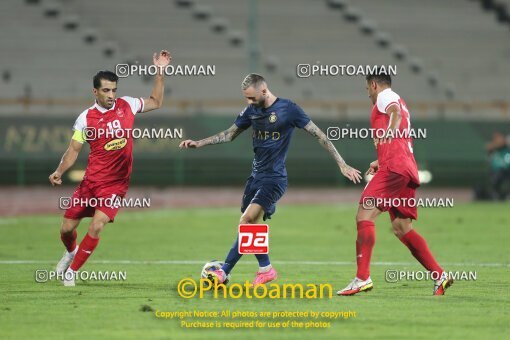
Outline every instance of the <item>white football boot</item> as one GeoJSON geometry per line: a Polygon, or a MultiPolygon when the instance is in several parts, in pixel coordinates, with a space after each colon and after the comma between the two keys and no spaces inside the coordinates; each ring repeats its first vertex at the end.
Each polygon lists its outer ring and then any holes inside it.
{"type": "Polygon", "coordinates": [[[65,286],[74,287],[75,285],[75,280],[76,272],[75,272],[69,268],[65,271],[64,275],[63,284],[65,286]]]}
{"type": "Polygon", "coordinates": [[[63,256],[56,266],[56,273],[59,274],[65,273],[68,268],[72,262],[78,250],[78,245],[73,252],[69,252],[66,250],[63,255],[63,256]]]}
{"type": "Polygon", "coordinates": [[[373,283],[369,276],[366,280],[362,280],[356,277],[347,287],[337,292],[337,295],[343,296],[347,296],[356,294],[360,292],[367,292],[373,289],[373,283]]]}

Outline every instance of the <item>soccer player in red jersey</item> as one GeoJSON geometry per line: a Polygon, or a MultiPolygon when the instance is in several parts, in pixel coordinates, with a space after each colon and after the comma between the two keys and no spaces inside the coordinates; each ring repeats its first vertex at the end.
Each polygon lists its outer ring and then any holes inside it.
{"type": "Polygon", "coordinates": [[[70,204],[64,215],[60,232],[62,241],[66,249],[62,258],[56,268],[57,273],[64,273],[64,286],[75,286],[75,272],[79,270],[95,249],[99,241],[99,235],[107,223],[113,222],[119,209],[118,200],[123,198],[127,192],[132,168],[132,151],[133,147],[132,130],[137,113],[150,111],[161,107],[164,95],[164,68],[170,63],[171,57],[168,51],[164,50],[153,56],[153,64],[161,68],[156,77],[151,96],[147,98],[116,97],[118,77],[115,73],[108,71],[100,71],[93,78],[93,92],[96,98],[94,105],[84,111],[80,114],[73,127],[74,133],[69,146],[56,170],[48,177],[53,186],[62,184],[62,176],[74,164],[85,141],[91,146],[84,178],[71,197],[70,204]],[[83,217],[92,217],[88,231],[78,247],[76,243],[77,234],[76,229],[83,217]]]}
{"type": "Polygon", "coordinates": [[[414,199],[416,188],[420,185],[417,167],[413,152],[413,147],[410,130],[410,115],[404,100],[391,89],[391,76],[384,74],[374,74],[366,77],[368,94],[374,106],[371,115],[371,126],[374,131],[384,131],[383,138],[373,138],[377,151],[377,160],[371,163],[366,175],[375,174],[362,193],[356,218],[357,228],[356,253],[357,257],[357,273],[355,279],[345,288],[337,293],[340,295],[353,295],[362,291],[370,291],[373,287],[369,269],[371,256],[375,241],[375,221],[382,212],[388,211],[390,216],[394,233],[404,245],[408,247],[414,257],[431,273],[431,277],[435,280],[433,295],[443,295],[445,291],[453,282],[446,274],[436,261],[423,238],[412,226],[412,219],[417,220],[417,212],[416,205],[405,204],[410,199],[414,199]],[[396,199],[398,204],[393,203],[396,199]]]}

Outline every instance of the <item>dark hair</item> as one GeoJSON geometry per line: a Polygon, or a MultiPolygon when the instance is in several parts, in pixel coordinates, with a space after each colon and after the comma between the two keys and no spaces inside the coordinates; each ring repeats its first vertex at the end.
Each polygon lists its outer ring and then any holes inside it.
{"type": "Polygon", "coordinates": [[[386,70],[387,69],[380,69],[376,67],[375,70],[366,76],[366,81],[369,82],[373,80],[377,83],[380,84],[385,84],[389,86],[391,86],[392,81],[390,76],[386,70]]]}
{"type": "Polygon", "coordinates": [[[247,75],[244,79],[242,83],[242,90],[246,90],[248,87],[252,86],[256,88],[261,84],[265,82],[265,78],[260,75],[255,73],[252,73],[247,75]]]}
{"type": "Polygon", "coordinates": [[[93,78],[93,84],[94,88],[99,89],[101,86],[101,80],[105,80],[113,82],[118,82],[119,77],[113,72],[106,70],[102,71],[99,71],[93,78]]]}

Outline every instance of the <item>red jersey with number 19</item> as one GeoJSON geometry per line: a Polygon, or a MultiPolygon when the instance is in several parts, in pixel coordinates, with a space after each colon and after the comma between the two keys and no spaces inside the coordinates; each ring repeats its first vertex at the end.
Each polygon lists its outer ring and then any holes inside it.
{"type": "Polygon", "coordinates": [[[377,101],[372,110],[371,119],[371,127],[376,131],[386,130],[389,125],[390,117],[387,111],[390,106],[396,104],[400,109],[402,119],[399,128],[399,134],[395,133],[395,137],[391,139],[391,143],[377,144],[377,151],[379,166],[379,170],[388,170],[405,176],[411,179],[416,185],[420,185],[416,162],[413,153],[413,141],[410,135],[410,115],[404,100],[395,92],[389,88],[382,91],[378,94],[377,101]]]}
{"type": "Polygon", "coordinates": [[[132,131],[136,114],[142,111],[144,106],[143,99],[139,98],[125,97],[117,98],[112,109],[106,109],[100,106],[96,103],[91,107],[80,114],[73,127],[75,131],[73,139],[82,142],[87,141],[90,146],[90,152],[84,180],[94,183],[115,182],[129,182],[129,178],[132,170],[132,152],[133,146],[132,135],[132,131]]]}

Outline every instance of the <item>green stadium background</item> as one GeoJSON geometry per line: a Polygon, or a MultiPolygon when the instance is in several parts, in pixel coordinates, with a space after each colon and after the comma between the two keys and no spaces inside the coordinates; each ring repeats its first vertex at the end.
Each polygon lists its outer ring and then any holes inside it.
{"type": "MultiPolygon", "coordinates": [[[[206,147],[198,150],[184,151],[177,148],[181,139],[135,139],[132,185],[169,186],[241,186],[250,172],[253,154],[251,146],[251,128],[233,142],[226,145],[206,147]]],[[[426,130],[426,139],[417,139],[414,143],[414,152],[420,170],[429,170],[433,177],[428,186],[469,187],[484,183],[488,176],[488,163],[484,145],[491,137],[494,130],[510,130],[510,122],[431,120],[419,120],[413,119],[413,128],[426,130]]],[[[69,142],[75,117],[8,117],[0,117],[0,155],[1,169],[0,184],[21,186],[37,184],[47,185],[47,177],[53,171],[69,142]]],[[[339,172],[336,165],[327,152],[307,133],[297,130],[294,134],[287,160],[289,182],[294,186],[338,186],[349,185],[339,172]]],[[[187,117],[152,117],[148,116],[137,119],[136,128],[182,129],[183,138],[198,139],[217,133],[231,125],[234,117],[195,115],[187,117]]],[[[343,156],[350,164],[364,171],[370,162],[377,158],[372,142],[367,139],[346,138],[333,142],[343,156]]],[[[325,131],[329,127],[369,128],[368,121],[313,120],[325,131]]],[[[88,147],[80,155],[77,163],[73,169],[85,169],[88,152],[88,147]]]]}

